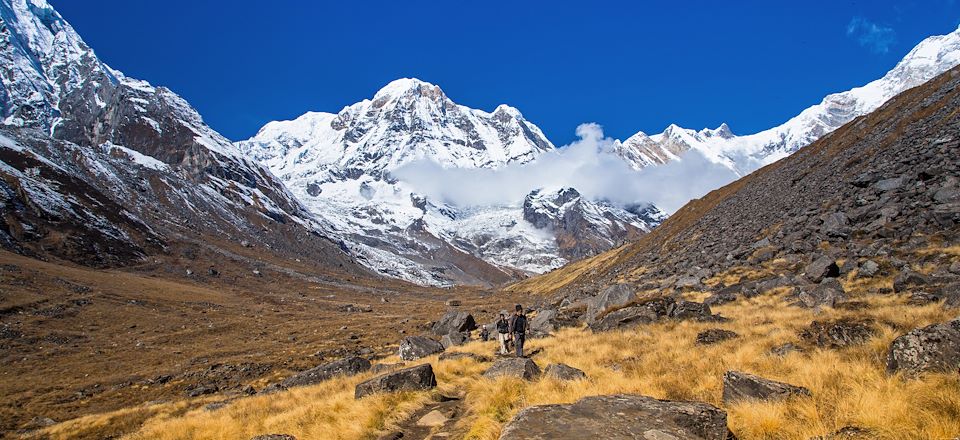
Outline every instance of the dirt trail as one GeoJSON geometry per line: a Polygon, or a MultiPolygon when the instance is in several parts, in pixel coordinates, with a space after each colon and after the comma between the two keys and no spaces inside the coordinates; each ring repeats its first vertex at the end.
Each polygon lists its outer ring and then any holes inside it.
{"type": "Polygon", "coordinates": [[[466,413],[463,397],[457,397],[441,396],[441,401],[429,403],[414,413],[395,430],[381,437],[377,440],[426,440],[455,439],[462,438],[463,433],[456,430],[457,423],[466,413]]]}

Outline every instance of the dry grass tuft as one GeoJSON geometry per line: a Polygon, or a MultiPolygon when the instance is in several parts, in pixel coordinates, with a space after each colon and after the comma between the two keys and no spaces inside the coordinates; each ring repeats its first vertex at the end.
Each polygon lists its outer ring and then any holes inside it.
{"type": "MultiPolygon", "coordinates": [[[[422,360],[433,364],[440,384],[438,391],[376,396],[355,401],[352,388],[369,374],[275,394],[240,399],[217,411],[191,410],[181,415],[172,407],[155,413],[131,439],[245,438],[268,432],[290,433],[302,439],[369,439],[389,430],[439,394],[464,394],[467,412],[457,423],[458,434],[468,439],[497,439],[502,428],[520,409],[531,405],[572,402],[586,396],[616,393],[636,393],[660,398],[704,401],[727,409],[729,426],[740,439],[807,439],[853,425],[868,430],[878,439],[915,439],[952,438],[960,433],[960,378],[955,374],[929,374],[914,380],[884,373],[887,347],[895,337],[910,329],[950,319],[957,315],[935,304],[919,307],[906,305],[904,298],[896,296],[860,296],[863,306],[857,311],[825,309],[818,313],[786,305],[783,295],[765,295],[714,308],[732,321],[727,323],[667,322],[616,332],[596,334],[580,329],[563,329],[552,337],[528,341],[529,350],[544,349],[534,360],[542,367],[559,361],[586,371],[588,380],[565,383],[545,378],[532,383],[508,378],[492,380],[481,377],[487,365],[468,359],[439,362],[435,356],[422,360]],[[781,357],[770,354],[771,347],[788,342],[799,344],[797,333],[814,319],[870,317],[880,326],[877,336],[864,345],[835,351],[811,347],[781,357]],[[722,374],[731,368],[810,388],[812,395],[781,402],[748,402],[727,406],[721,402],[722,374]],[[733,330],[741,337],[711,346],[695,346],[696,333],[713,326],[733,330]]],[[[489,356],[494,350],[494,342],[474,342],[457,349],[489,356]]],[[[107,415],[74,421],[72,427],[109,420],[107,415]]],[[[55,438],[66,438],[68,427],[62,425],[49,432],[55,438]]],[[[850,285],[855,289],[868,288],[870,283],[850,285]]]]}

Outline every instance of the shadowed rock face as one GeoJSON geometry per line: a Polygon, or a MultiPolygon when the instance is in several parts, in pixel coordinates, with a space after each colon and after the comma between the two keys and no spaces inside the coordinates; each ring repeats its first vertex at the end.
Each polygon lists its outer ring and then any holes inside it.
{"type": "Polygon", "coordinates": [[[731,403],[746,399],[769,400],[778,400],[797,395],[810,396],[810,391],[805,388],[767,379],[746,373],[735,371],[729,371],[724,374],[723,381],[723,403],[731,403]]]}
{"type": "Polygon", "coordinates": [[[431,364],[424,364],[415,367],[399,370],[379,376],[373,378],[357,385],[355,391],[355,398],[358,399],[371,394],[381,392],[414,391],[428,390],[436,387],[437,383],[431,364]]]}
{"type": "Polygon", "coordinates": [[[891,344],[888,355],[887,370],[890,374],[901,371],[909,375],[915,375],[925,372],[951,372],[960,368],[960,318],[944,323],[936,324],[913,330],[895,339],[891,344]]]}
{"type": "Polygon", "coordinates": [[[606,439],[610,440],[663,439],[717,440],[734,439],[727,427],[725,412],[711,405],[700,402],[685,402],[658,400],[649,397],[632,395],[589,396],[569,405],[545,405],[526,408],[507,424],[501,434],[500,440],[552,439],[559,440],[606,439]]]}

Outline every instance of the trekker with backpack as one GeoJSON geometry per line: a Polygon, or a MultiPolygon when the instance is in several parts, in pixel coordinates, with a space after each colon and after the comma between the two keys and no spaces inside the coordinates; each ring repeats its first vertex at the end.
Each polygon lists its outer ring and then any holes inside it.
{"type": "Polygon", "coordinates": [[[527,327],[527,319],[523,312],[522,306],[518,303],[515,308],[515,313],[510,322],[510,331],[512,335],[516,349],[516,357],[523,357],[523,350],[525,339],[525,335],[527,327]]]}
{"type": "Polygon", "coordinates": [[[502,355],[506,355],[509,351],[507,347],[510,336],[510,325],[506,318],[504,313],[501,313],[496,324],[497,330],[497,339],[500,345],[500,349],[499,353],[502,355]]]}

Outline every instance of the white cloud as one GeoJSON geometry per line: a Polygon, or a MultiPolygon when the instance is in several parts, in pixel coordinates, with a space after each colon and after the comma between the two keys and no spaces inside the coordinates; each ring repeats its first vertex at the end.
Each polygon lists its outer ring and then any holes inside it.
{"type": "Polygon", "coordinates": [[[482,169],[445,168],[434,162],[425,160],[408,164],[393,172],[395,177],[410,184],[416,191],[429,197],[459,206],[513,205],[521,203],[526,195],[534,189],[572,187],[591,200],[605,200],[625,206],[640,203],[653,203],[671,214],[688,201],[736,179],[736,175],[725,167],[711,162],[698,152],[689,151],[678,161],[637,171],[629,167],[612,149],[615,140],[604,137],[600,126],[593,123],[580,125],[577,129],[578,140],[553,152],[545,153],[532,163],[510,165],[494,170],[482,169]]]}
{"type": "Polygon", "coordinates": [[[847,26],[847,36],[857,40],[860,45],[867,48],[874,53],[884,54],[888,52],[890,47],[896,42],[896,33],[892,28],[880,25],[858,16],[859,17],[853,17],[847,26]]]}

